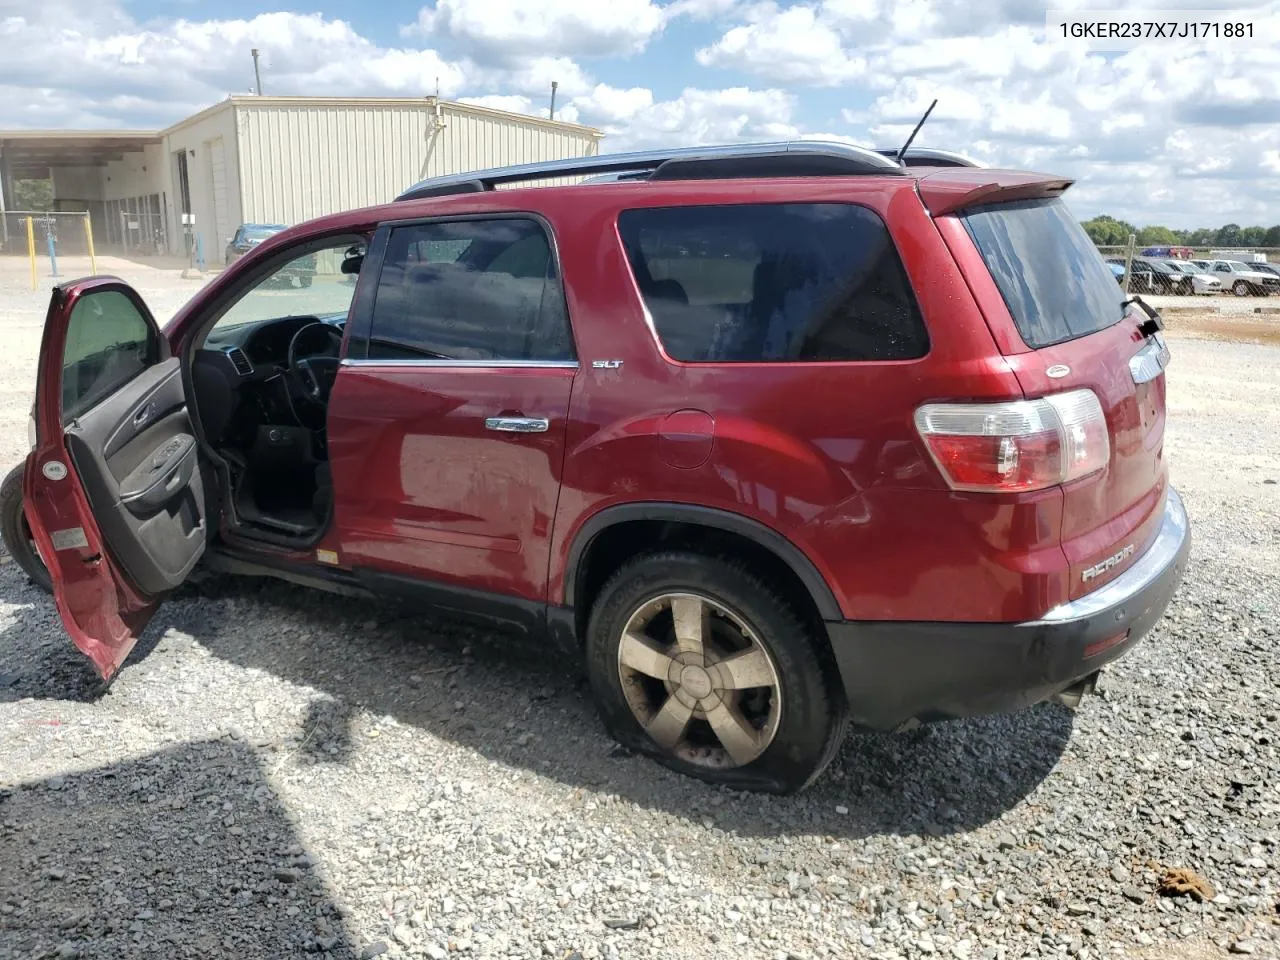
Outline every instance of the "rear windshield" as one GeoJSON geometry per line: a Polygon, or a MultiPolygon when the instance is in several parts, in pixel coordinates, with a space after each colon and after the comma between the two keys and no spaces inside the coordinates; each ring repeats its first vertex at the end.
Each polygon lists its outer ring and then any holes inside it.
{"type": "Polygon", "coordinates": [[[1024,343],[1033,348],[1041,348],[1090,334],[1119,322],[1124,315],[1123,291],[1090,239],[1060,199],[995,204],[972,208],[961,217],[1002,294],[1024,343]]]}

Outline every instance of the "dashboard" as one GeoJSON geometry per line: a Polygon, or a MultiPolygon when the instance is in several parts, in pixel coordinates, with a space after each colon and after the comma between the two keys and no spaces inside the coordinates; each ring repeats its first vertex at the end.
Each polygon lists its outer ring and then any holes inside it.
{"type": "Polygon", "coordinates": [[[267,423],[303,425],[303,417],[323,423],[323,410],[308,411],[304,402],[300,407],[296,377],[288,376],[289,347],[297,333],[312,325],[313,329],[297,341],[297,358],[339,357],[346,315],[334,316],[289,316],[213,329],[193,356],[192,371],[195,400],[204,428],[214,446],[224,441],[249,443],[257,424],[267,423]]]}
{"type": "Polygon", "coordinates": [[[319,330],[299,343],[298,355],[302,357],[321,356],[337,357],[345,324],[345,314],[334,316],[292,316],[233,326],[220,330],[216,328],[209,334],[200,352],[220,353],[238,380],[259,373],[273,373],[287,367],[289,343],[299,331],[310,325],[323,323],[334,331],[327,337],[319,330]]]}

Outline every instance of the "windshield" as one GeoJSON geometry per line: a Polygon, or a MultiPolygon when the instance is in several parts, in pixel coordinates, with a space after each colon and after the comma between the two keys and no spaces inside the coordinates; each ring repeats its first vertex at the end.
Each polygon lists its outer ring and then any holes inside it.
{"type": "Polygon", "coordinates": [[[1001,292],[1023,340],[1032,348],[1046,347],[1102,330],[1122,320],[1124,293],[1088,236],[1060,198],[997,204],[970,209],[961,218],[1001,292]]]}

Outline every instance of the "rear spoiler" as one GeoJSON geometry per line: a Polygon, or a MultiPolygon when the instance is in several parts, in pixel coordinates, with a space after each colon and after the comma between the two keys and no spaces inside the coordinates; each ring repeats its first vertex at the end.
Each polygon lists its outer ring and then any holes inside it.
{"type": "Polygon", "coordinates": [[[1073,180],[1050,175],[1019,171],[956,167],[944,169],[924,176],[917,181],[917,190],[925,206],[933,216],[940,216],[966,208],[989,203],[1058,197],[1073,184],[1073,180]]]}

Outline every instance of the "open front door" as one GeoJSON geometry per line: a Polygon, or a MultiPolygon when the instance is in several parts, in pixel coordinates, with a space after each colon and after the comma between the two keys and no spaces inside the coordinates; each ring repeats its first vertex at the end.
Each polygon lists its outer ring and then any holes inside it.
{"type": "Polygon", "coordinates": [[[206,537],[204,488],[179,360],[169,356],[168,344],[142,300],[130,287],[115,278],[92,278],[55,287],[47,316],[41,350],[35,404],[36,442],[25,467],[24,498],[36,547],[49,570],[59,613],[75,645],[91,659],[104,680],[115,674],[163,596],[183,582],[203,553],[206,537]]]}

